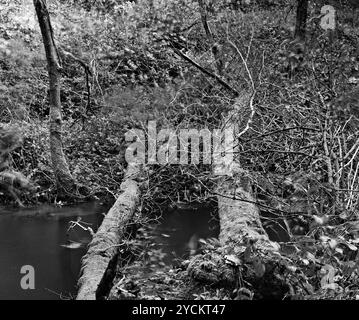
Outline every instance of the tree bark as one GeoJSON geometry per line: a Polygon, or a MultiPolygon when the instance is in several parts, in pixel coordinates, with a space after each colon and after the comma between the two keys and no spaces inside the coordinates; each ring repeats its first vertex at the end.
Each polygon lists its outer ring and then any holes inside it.
{"type": "Polygon", "coordinates": [[[298,0],[296,16],[296,22],[295,37],[299,39],[301,41],[305,41],[306,33],[306,26],[308,11],[308,0],[298,0]]]}
{"type": "Polygon", "coordinates": [[[62,141],[62,119],[60,93],[61,83],[60,68],[60,61],[53,36],[53,32],[49,15],[46,4],[46,0],[33,0],[41,31],[46,55],[49,78],[50,96],[49,95],[50,109],[50,148],[52,165],[56,180],[58,189],[68,192],[72,192],[75,186],[75,182],[72,176],[64,153],[62,141]]]}
{"type": "Polygon", "coordinates": [[[112,282],[115,275],[111,265],[117,261],[116,259],[121,242],[132,219],[138,207],[141,193],[138,182],[136,180],[140,172],[144,171],[143,167],[130,165],[127,169],[124,180],[121,184],[121,194],[117,199],[115,203],[108,213],[88,247],[88,251],[82,260],[81,276],[78,282],[79,288],[77,296],[77,300],[89,300],[104,299],[109,292],[112,286],[112,282]]]}

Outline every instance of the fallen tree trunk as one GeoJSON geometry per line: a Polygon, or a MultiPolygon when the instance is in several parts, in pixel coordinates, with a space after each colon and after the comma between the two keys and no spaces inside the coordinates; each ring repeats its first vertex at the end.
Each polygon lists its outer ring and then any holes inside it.
{"type": "MultiPolygon", "coordinates": [[[[213,168],[214,172],[229,173],[219,179],[215,192],[217,196],[220,225],[220,232],[219,239],[222,247],[209,250],[205,254],[194,257],[188,266],[187,271],[191,278],[197,281],[214,286],[225,287],[238,290],[244,287],[243,280],[251,284],[251,293],[262,298],[283,298],[289,289],[284,280],[277,276],[280,257],[278,253],[279,246],[271,241],[262,226],[260,219],[260,212],[252,195],[250,177],[241,167],[237,158],[230,163],[215,164],[213,168]]],[[[227,124],[233,127],[235,137],[239,136],[246,128],[239,132],[236,116],[239,108],[251,103],[249,95],[238,98],[228,117],[227,124]]],[[[237,154],[234,144],[230,150],[237,154]]],[[[225,145],[226,150],[231,146],[225,145]]]]}
{"type": "Polygon", "coordinates": [[[220,222],[220,231],[219,240],[224,245],[232,248],[234,254],[242,253],[237,244],[245,244],[250,242],[254,242],[262,248],[267,249],[273,249],[273,246],[261,224],[259,210],[255,204],[255,200],[251,193],[251,186],[247,176],[245,178],[245,172],[237,172],[233,177],[221,179],[217,192],[218,207],[220,222]]]}
{"type": "Polygon", "coordinates": [[[196,281],[218,287],[237,288],[240,279],[244,279],[254,287],[261,287],[259,291],[265,298],[282,297],[288,290],[288,286],[275,276],[277,263],[280,256],[277,251],[280,247],[271,241],[261,224],[259,211],[250,190],[250,184],[244,172],[237,172],[231,177],[223,177],[218,184],[217,192],[218,208],[220,223],[220,233],[219,238],[221,246],[202,255],[195,256],[191,261],[187,269],[188,274],[196,281]]]}
{"type": "Polygon", "coordinates": [[[117,200],[104,219],[103,222],[89,245],[87,254],[82,258],[82,273],[78,282],[79,288],[77,296],[77,300],[96,300],[100,284],[113,280],[109,279],[104,279],[110,275],[108,273],[112,263],[117,260],[118,247],[135,212],[139,201],[140,193],[139,185],[136,181],[140,168],[136,166],[129,166],[121,186],[121,193],[117,200]]]}

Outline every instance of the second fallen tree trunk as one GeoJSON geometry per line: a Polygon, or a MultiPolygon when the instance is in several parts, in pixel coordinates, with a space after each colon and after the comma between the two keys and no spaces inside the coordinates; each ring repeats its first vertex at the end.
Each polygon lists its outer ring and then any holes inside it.
{"type": "Polygon", "coordinates": [[[217,189],[217,194],[218,208],[220,220],[220,232],[219,239],[222,244],[232,248],[233,253],[237,254],[241,252],[239,244],[254,242],[263,249],[272,250],[273,246],[261,224],[259,210],[255,203],[255,200],[251,193],[251,186],[244,171],[235,173],[233,177],[222,178],[217,189]]]}

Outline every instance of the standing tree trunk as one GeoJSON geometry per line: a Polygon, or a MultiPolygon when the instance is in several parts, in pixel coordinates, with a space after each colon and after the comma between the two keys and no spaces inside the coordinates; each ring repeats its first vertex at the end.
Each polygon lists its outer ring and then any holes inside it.
{"type": "Polygon", "coordinates": [[[306,26],[308,11],[308,0],[298,0],[296,16],[296,22],[295,37],[299,40],[304,42],[305,41],[306,33],[306,26]]]}
{"type": "Polygon", "coordinates": [[[203,0],[198,0],[199,7],[200,11],[201,19],[206,35],[209,41],[212,48],[211,51],[216,64],[216,70],[218,74],[218,75],[222,75],[223,71],[223,62],[220,57],[220,49],[219,45],[215,43],[214,38],[214,37],[208,24],[207,9],[205,4],[203,0]]]}
{"type": "Polygon", "coordinates": [[[50,106],[50,146],[52,165],[56,180],[58,189],[62,191],[70,192],[74,190],[75,182],[70,172],[69,167],[64,154],[62,140],[62,120],[60,94],[60,61],[55,43],[49,14],[46,5],[46,0],[33,0],[40,27],[46,54],[49,78],[50,94],[49,98],[50,106]]]}

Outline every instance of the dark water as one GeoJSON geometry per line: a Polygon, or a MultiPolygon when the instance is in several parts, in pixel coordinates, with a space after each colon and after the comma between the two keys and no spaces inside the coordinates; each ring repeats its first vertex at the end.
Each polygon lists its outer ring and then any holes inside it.
{"type": "Polygon", "coordinates": [[[34,209],[14,210],[0,208],[0,299],[60,299],[73,297],[76,293],[76,285],[80,270],[81,258],[85,254],[87,245],[91,239],[89,232],[76,228],[67,233],[69,222],[78,220],[80,218],[82,222],[88,223],[95,232],[108,208],[98,203],[88,203],[69,207],[58,208],[49,206],[44,206],[34,209]],[[25,265],[30,265],[34,267],[35,273],[35,290],[23,290],[20,285],[21,279],[24,275],[20,273],[21,267],[25,265]],[[76,243],[78,248],[70,249],[62,246],[71,243],[76,243]]]}
{"type": "Polygon", "coordinates": [[[166,255],[163,261],[167,264],[176,264],[178,258],[183,259],[188,257],[192,247],[200,239],[217,238],[219,234],[219,223],[215,208],[208,206],[206,207],[199,207],[184,209],[178,209],[173,211],[165,212],[159,220],[159,223],[154,230],[155,241],[166,255]]]}

